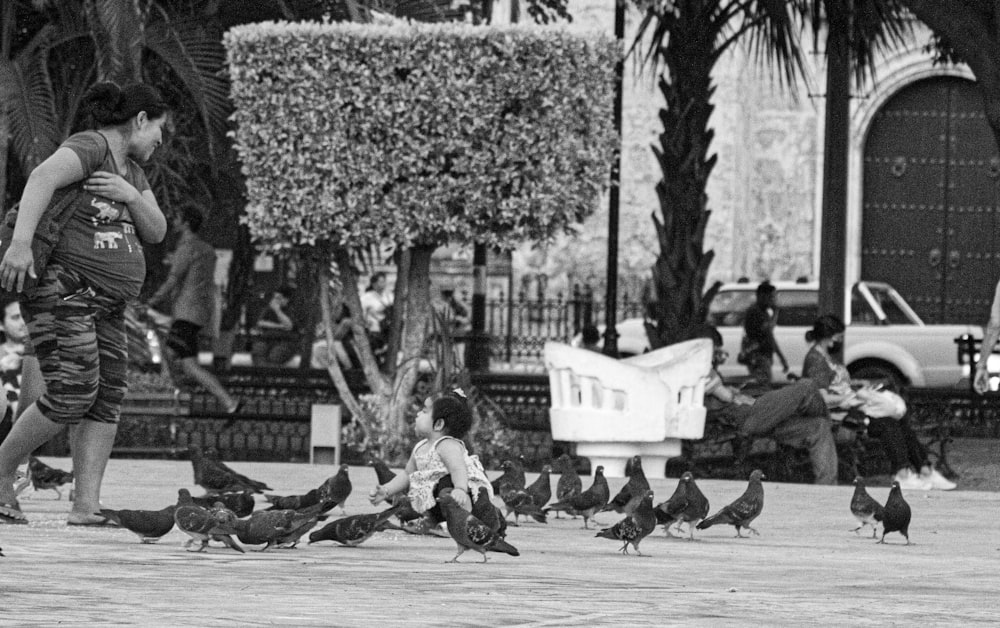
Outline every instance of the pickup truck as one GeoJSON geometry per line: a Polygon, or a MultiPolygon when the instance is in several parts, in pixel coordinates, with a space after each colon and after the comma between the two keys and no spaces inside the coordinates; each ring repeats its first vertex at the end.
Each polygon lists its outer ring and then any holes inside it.
{"type": "MultiPolygon", "coordinates": [[[[861,281],[852,287],[851,316],[845,335],[844,359],[853,377],[861,379],[886,379],[896,385],[939,388],[968,386],[968,366],[959,364],[955,339],[965,333],[981,340],[983,332],[979,325],[926,325],[900,295],[887,283],[861,281]]],[[[804,339],[818,315],[818,283],[775,282],[778,314],[775,336],[794,374],[800,374],[805,355],[811,345],[804,339]]],[[[744,313],[755,300],[756,283],[730,283],[722,286],[709,307],[708,321],[719,329],[731,358],[719,369],[723,377],[737,379],[748,374],[746,368],[736,362],[742,338],[744,313]]],[[[623,356],[642,353],[650,349],[642,318],[623,320],[617,327],[619,333],[618,346],[623,356]]],[[[780,362],[775,360],[774,381],[784,381],[780,362]]]]}

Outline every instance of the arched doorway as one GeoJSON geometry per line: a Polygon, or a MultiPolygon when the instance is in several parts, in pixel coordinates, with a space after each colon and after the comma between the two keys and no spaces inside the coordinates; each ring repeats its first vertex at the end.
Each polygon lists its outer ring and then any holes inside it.
{"type": "Polygon", "coordinates": [[[1000,251],[997,233],[1000,196],[1000,161],[992,132],[985,119],[977,86],[968,80],[950,75],[919,80],[898,91],[874,116],[864,147],[863,209],[861,243],[861,278],[891,282],[928,323],[984,323],[1000,271],[1000,251]]]}

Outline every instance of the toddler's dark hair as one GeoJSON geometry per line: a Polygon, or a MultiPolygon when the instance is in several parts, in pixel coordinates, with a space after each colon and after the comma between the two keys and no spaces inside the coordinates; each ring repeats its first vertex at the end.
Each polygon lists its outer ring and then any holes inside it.
{"type": "Polygon", "coordinates": [[[440,419],[444,421],[444,432],[450,436],[461,439],[468,433],[472,425],[472,413],[466,396],[461,391],[449,391],[436,398],[432,404],[431,417],[433,423],[440,419]]]}

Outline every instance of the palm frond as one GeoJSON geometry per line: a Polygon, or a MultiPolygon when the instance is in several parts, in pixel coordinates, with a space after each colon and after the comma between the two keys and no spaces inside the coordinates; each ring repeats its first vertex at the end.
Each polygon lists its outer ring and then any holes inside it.
{"type": "Polygon", "coordinates": [[[84,5],[84,14],[92,30],[97,53],[98,76],[100,80],[111,80],[122,84],[141,81],[141,57],[145,26],[144,22],[148,9],[147,3],[142,0],[129,1],[115,0],[85,0],[84,5]]]}
{"type": "Polygon", "coordinates": [[[27,173],[55,151],[60,140],[56,114],[53,106],[54,98],[52,86],[47,67],[47,43],[52,31],[43,28],[13,61],[0,60],[0,92],[3,96],[3,103],[10,122],[12,146],[21,166],[23,172],[27,173]]]}
{"type": "Polygon", "coordinates": [[[231,104],[228,97],[229,84],[223,73],[225,52],[218,37],[211,37],[202,26],[193,20],[170,21],[155,21],[147,27],[146,44],[149,50],[163,61],[184,85],[210,138],[209,151],[214,156],[219,154],[224,143],[228,116],[231,110],[231,104]]]}

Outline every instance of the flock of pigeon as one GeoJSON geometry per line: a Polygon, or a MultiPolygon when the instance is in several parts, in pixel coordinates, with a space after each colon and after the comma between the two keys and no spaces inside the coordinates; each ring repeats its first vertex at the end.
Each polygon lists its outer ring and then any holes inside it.
{"type": "MultiPolygon", "coordinates": [[[[512,525],[518,526],[520,516],[545,524],[550,513],[582,517],[585,530],[596,513],[611,511],[625,515],[619,522],[598,531],[595,536],[622,542],[621,551],[628,555],[629,545],[640,555],[639,543],[662,524],[667,535],[687,523],[689,539],[694,539],[694,530],[721,524],[734,526],[739,537],[743,528],[758,536],[750,524],[761,514],[764,505],[763,472],[754,469],[744,494],[709,517],[709,503],[690,472],[684,473],[668,500],[653,506],[653,493],[642,469],[641,456],[634,456],[626,467],[627,482],[612,499],[602,466],[596,467],[592,485],[585,491],[568,455],[563,455],[553,463],[560,474],[553,503],[550,476],[554,466],[545,465],[536,481],[527,486],[522,460],[506,460],[492,485],[504,508],[494,504],[484,486],[475,498],[471,512],[464,510],[446,489],[438,496],[449,536],[455,541],[459,552],[449,562],[455,562],[468,549],[479,553],[485,563],[489,551],[519,556],[518,550],[506,540],[508,519],[513,514],[512,525]]],[[[266,493],[271,487],[238,473],[220,460],[214,450],[191,446],[190,451],[195,483],[207,490],[205,496],[195,497],[186,489],[179,489],[177,502],[158,510],[100,510],[108,524],[132,531],[145,543],[153,543],[177,527],[190,537],[185,546],[202,552],[212,540],[242,553],[245,545],[285,548],[294,547],[307,532],[310,543],[330,540],[350,547],[360,545],[378,531],[401,528],[422,517],[410,507],[406,496],[396,496],[382,512],[341,517],[312,532],[319,522],[328,520],[331,509],[342,505],[353,489],[346,464],[318,487],[300,495],[280,496],[266,493]],[[264,494],[268,508],[256,510],[255,494],[264,494]]],[[[850,510],[860,523],[855,533],[870,524],[875,539],[879,522],[882,526],[882,539],[890,532],[900,532],[909,544],[908,527],[912,513],[895,481],[884,507],[867,494],[862,479],[857,478],[850,510]]],[[[73,476],[32,458],[30,474],[36,490],[56,490],[73,476]]],[[[384,461],[370,456],[379,484],[386,484],[395,474],[384,461]]]]}

